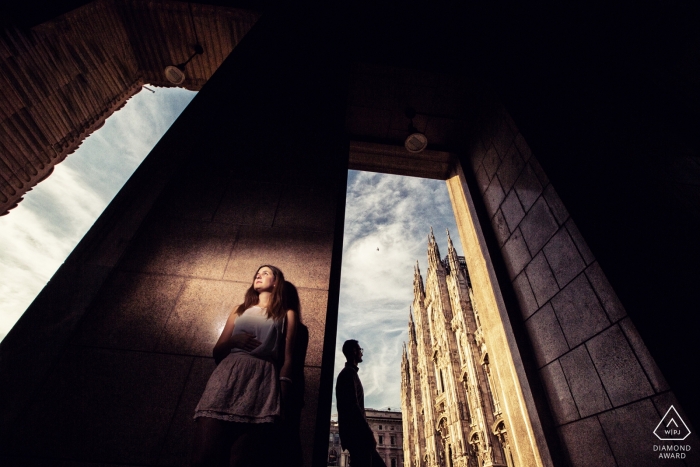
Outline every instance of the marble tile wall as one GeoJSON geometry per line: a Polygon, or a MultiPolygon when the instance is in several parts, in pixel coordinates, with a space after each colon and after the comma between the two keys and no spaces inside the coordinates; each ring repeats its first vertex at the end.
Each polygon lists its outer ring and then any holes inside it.
{"type": "Polygon", "coordinates": [[[683,414],[662,375],[555,189],[511,118],[503,111],[486,126],[471,156],[472,169],[512,287],[516,297],[519,314],[532,347],[535,362],[565,454],[574,466],[625,465],[658,465],[658,456],[652,452],[652,444],[658,441],[652,432],[672,403],[683,414]]]}
{"type": "MultiPolygon", "coordinates": [[[[182,189],[191,193],[199,177],[190,173],[191,186],[178,185],[163,195],[112,276],[107,281],[81,321],[68,346],[37,395],[37,399],[15,434],[15,450],[41,457],[143,465],[188,465],[193,410],[213,369],[212,349],[232,308],[240,303],[259,265],[269,263],[278,266],[299,291],[302,308],[302,321],[310,334],[304,367],[307,392],[302,417],[302,431],[307,434],[315,432],[317,396],[320,374],[334,232],[335,190],[318,186],[276,185],[274,190],[261,189],[252,182],[222,177],[208,189],[221,195],[199,197],[197,209],[171,209],[182,189]],[[36,435],[51,442],[34,445],[36,435]]],[[[303,445],[305,459],[311,460],[314,436],[306,436],[303,445]]]]}

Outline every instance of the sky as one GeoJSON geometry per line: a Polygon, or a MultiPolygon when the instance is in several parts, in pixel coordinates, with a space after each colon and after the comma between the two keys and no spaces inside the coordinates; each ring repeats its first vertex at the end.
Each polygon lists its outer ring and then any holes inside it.
{"type": "MultiPolygon", "coordinates": [[[[400,368],[402,344],[407,338],[408,311],[413,299],[413,268],[417,260],[424,275],[427,268],[427,237],[432,225],[442,254],[446,253],[446,229],[451,230],[456,249],[461,252],[450,202],[445,182],[390,175],[351,171],[348,180],[335,376],[345,364],[340,348],[346,339],[357,338],[365,353],[360,373],[365,391],[366,407],[400,409],[400,368]]],[[[143,90],[130,99],[125,107],[110,117],[102,128],[87,138],[77,150],[56,167],[52,175],[25,195],[25,199],[7,215],[0,219],[0,341],[5,336],[101,213],[196,93],[178,88],[155,88],[155,93],[143,90]]]]}
{"type": "Polygon", "coordinates": [[[107,119],[103,127],[88,137],[76,151],[55,167],[54,172],[24,196],[24,200],[7,215],[0,217],[0,340],[2,340],[109,203],[157,142],[197,93],[175,88],[156,88],[149,86],[155,93],[144,89],[130,99],[124,107],[107,119]]]}
{"type": "MultiPolygon", "coordinates": [[[[447,251],[446,229],[449,229],[456,250],[461,256],[462,250],[445,181],[352,171],[348,177],[338,331],[336,344],[335,375],[343,368],[345,360],[341,350],[343,342],[348,339],[356,339],[364,350],[363,362],[359,366],[359,376],[363,384],[366,408],[400,410],[400,368],[403,342],[407,341],[409,309],[413,301],[413,270],[417,260],[424,279],[427,269],[427,241],[431,225],[443,257],[447,251]]],[[[337,411],[334,398],[333,415],[337,411]]]]}

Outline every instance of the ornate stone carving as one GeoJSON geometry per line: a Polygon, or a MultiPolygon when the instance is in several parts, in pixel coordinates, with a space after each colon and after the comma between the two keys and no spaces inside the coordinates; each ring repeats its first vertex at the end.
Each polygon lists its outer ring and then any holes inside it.
{"type": "Polygon", "coordinates": [[[442,260],[431,229],[428,241],[428,268],[425,285],[417,264],[414,270],[414,298],[409,326],[409,340],[403,349],[402,372],[402,409],[404,413],[404,457],[408,465],[435,467],[513,466],[506,428],[498,399],[494,396],[497,383],[488,366],[488,351],[474,303],[468,272],[463,258],[458,257],[448,233],[448,255],[442,260]]]}

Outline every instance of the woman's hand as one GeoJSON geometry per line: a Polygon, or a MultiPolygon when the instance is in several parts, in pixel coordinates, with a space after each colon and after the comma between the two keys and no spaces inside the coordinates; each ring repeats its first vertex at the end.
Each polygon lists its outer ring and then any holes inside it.
{"type": "Polygon", "coordinates": [[[235,322],[238,316],[234,310],[230,314],[219,338],[213,349],[213,356],[217,365],[225,358],[229,355],[234,347],[242,349],[250,352],[262,344],[255,337],[255,336],[249,333],[237,333],[234,337],[233,332],[235,328],[235,322]]]}
{"type": "Polygon", "coordinates": [[[234,348],[238,348],[249,352],[254,350],[263,343],[256,339],[255,335],[246,332],[242,332],[232,336],[229,341],[233,349],[234,348]]]}

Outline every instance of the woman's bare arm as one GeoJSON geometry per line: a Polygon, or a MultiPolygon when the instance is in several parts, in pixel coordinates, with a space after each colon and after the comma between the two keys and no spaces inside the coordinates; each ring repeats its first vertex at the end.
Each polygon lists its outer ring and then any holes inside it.
{"type": "Polygon", "coordinates": [[[232,335],[235,328],[235,322],[238,316],[234,310],[230,315],[218,340],[213,349],[213,356],[217,365],[230,353],[233,348],[240,348],[249,351],[253,350],[262,343],[251,334],[247,333],[240,333],[234,336],[232,335]]]}

